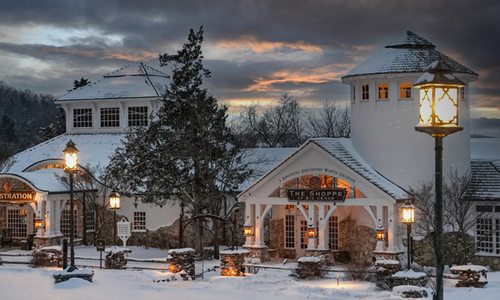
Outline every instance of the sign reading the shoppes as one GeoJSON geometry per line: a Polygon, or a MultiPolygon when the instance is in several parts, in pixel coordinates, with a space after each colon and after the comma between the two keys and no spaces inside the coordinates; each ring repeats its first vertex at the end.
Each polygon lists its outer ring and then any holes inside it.
{"type": "Polygon", "coordinates": [[[291,189],[287,190],[287,196],[288,200],[293,201],[344,201],[346,197],[346,189],[337,188],[335,189],[291,189]]]}

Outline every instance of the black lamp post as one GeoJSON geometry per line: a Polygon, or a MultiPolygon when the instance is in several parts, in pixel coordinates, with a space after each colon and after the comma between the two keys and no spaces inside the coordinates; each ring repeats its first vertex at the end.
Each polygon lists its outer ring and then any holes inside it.
{"type": "Polygon", "coordinates": [[[67,271],[71,272],[76,269],[75,264],[74,241],[75,226],[74,217],[73,187],[74,181],[74,175],[78,170],[78,150],[75,146],[71,139],[66,145],[66,147],[63,151],[65,160],[64,171],[69,174],[70,190],[70,231],[71,229],[70,238],[70,265],[67,271]]]}
{"type": "Polygon", "coordinates": [[[443,179],[442,164],[443,138],[450,134],[463,130],[463,127],[458,126],[458,92],[460,88],[466,86],[463,82],[452,74],[448,65],[442,61],[435,61],[429,67],[428,71],[421,76],[413,86],[420,89],[420,107],[419,105],[420,119],[419,123],[415,128],[417,131],[427,133],[435,138],[435,193],[436,197],[435,206],[435,233],[434,240],[436,259],[436,292],[435,299],[443,300],[443,275],[444,263],[443,240],[443,216],[442,183],[443,179]]]}
{"type": "Polygon", "coordinates": [[[114,212],[114,216],[113,221],[114,219],[113,226],[113,245],[116,245],[116,217],[117,213],[116,211],[121,208],[120,201],[120,196],[118,192],[112,191],[109,196],[109,206],[114,212]]]}
{"type": "Polygon", "coordinates": [[[408,270],[412,269],[411,268],[411,255],[413,248],[412,250],[411,235],[410,237],[411,231],[411,226],[414,222],[415,221],[414,216],[414,207],[408,199],[402,207],[403,215],[403,217],[402,222],[406,224],[407,230],[407,260],[408,270]]]}

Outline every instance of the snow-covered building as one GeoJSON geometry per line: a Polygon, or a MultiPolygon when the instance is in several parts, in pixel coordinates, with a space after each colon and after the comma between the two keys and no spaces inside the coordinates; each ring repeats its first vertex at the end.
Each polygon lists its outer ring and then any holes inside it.
{"type": "MultiPolygon", "coordinates": [[[[485,201],[500,201],[498,180],[500,173],[499,162],[471,160],[471,147],[469,113],[470,105],[469,84],[477,79],[478,74],[437,50],[436,46],[420,36],[408,31],[402,43],[386,46],[342,77],[342,81],[350,86],[352,138],[348,139],[312,139],[240,194],[238,199],[246,204],[246,224],[255,232],[246,239],[245,246],[265,258],[269,251],[283,257],[295,257],[310,253],[319,253],[341,257],[342,252],[348,252],[352,259],[359,262],[367,262],[376,254],[386,257],[397,257],[405,248],[402,243],[405,230],[401,221],[401,205],[412,196],[406,191],[432,180],[434,173],[434,141],[428,136],[414,131],[419,119],[419,95],[413,84],[433,61],[442,60],[451,67],[452,72],[466,84],[459,92],[459,122],[465,129],[444,139],[444,173],[454,169],[461,173],[475,171],[474,175],[489,178],[481,182],[475,199],[485,201]],[[344,188],[347,192],[346,199],[323,196],[336,188],[344,188]],[[375,234],[376,228],[385,228],[387,241],[376,243],[375,234]],[[267,212],[271,212],[268,227],[265,222],[267,212]]],[[[492,203],[477,208],[498,214],[478,221],[477,231],[472,233],[480,236],[478,246],[481,254],[500,254],[500,206],[492,203]]],[[[476,147],[476,153],[483,152],[488,148],[484,145],[476,147]]],[[[497,147],[494,159],[500,159],[497,147]]]]}
{"type": "MultiPolygon", "coordinates": [[[[472,147],[472,162],[469,117],[470,98],[468,84],[478,79],[476,73],[438,51],[432,43],[409,31],[402,43],[386,47],[345,75],[342,80],[351,87],[351,115],[352,139],[312,138],[299,148],[271,148],[247,149],[246,159],[253,162],[252,167],[262,176],[251,179],[241,185],[238,200],[245,205],[245,222],[254,232],[246,238],[245,247],[265,258],[269,255],[292,258],[318,253],[339,257],[348,254],[354,261],[367,262],[375,254],[394,257],[403,251],[400,205],[410,197],[408,190],[433,177],[433,139],[414,130],[418,122],[418,96],[412,85],[432,61],[444,59],[456,75],[468,85],[460,93],[460,124],[466,129],[445,139],[444,170],[451,168],[485,174],[488,180],[481,182],[478,209],[491,211],[490,217],[481,219],[477,232],[483,242],[478,245],[483,253],[500,256],[500,162],[500,156],[494,140],[482,139],[472,147]],[[387,237],[386,241],[375,241],[376,228],[385,228],[387,237]]],[[[108,74],[98,81],[65,94],[55,101],[66,111],[66,133],[15,155],[0,177],[0,229],[10,229],[15,239],[22,240],[34,232],[38,243],[59,243],[61,238],[69,235],[69,194],[67,186],[60,178],[63,174],[63,150],[70,139],[80,151],[80,166],[97,176],[108,165],[110,157],[121,143],[127,129],[138,126],[147,126],[161,105],[161,96],[168,81],[165,74],[142,63],[137,63],[108,74]],[[46,227],[34,231],[35,218],[43,218],[46,227]]],[[[138,199],[124,197],[118,215],[126,217],[132,224],[132,233],[151,231],[172,225],[179,217],[180,207],[174,204],[161,207],[143,203],[138,199]]],[[[87,211],[87,224],[83,224],[82,205],[77,204],[77,238],[84,232],[92,232],[92,211],[87,211]]],[[[101,201],[106,201],[108,195],[103,193],[101,201]]]]}

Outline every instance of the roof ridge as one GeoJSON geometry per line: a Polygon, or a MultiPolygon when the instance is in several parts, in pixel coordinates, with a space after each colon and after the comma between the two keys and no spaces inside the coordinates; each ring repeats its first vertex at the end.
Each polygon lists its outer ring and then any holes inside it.
{"type": "Polygon", "coordinates": [[[402,44],[388,45],[384,47],[387,48],[396,48],[417,49],[435,49],[436,47],[435,45],[426,39],[419,35],[409,30],[406,32],[406,36],[402,44]]]}

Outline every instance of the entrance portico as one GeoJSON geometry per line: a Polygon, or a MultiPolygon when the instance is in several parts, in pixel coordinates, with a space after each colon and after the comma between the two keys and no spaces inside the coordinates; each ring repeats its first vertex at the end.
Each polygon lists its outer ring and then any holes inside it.
{"type": "Polygon", "coordinates": [[[61,225],[65,226],[67,214],[67,210],[66,206],[68,197],[68,189],[56,176],[57,170],[46,170],[46,171],[11,173],[0,173],[0,228],[4,233],[7,229],[12,235],[13,241],[18,244],[28,239],[29,235],[34,235],[36,245],[47,245],[60,244],[63,235],[61,225]],[[35,219],[41,220],[43,225],[39,228],[35,228],[35,219]]]}
{"type": "Polygon", "coordinates": [[[245,203],[245,225],[254,227],[254,235],[246,237],[245,247],[249,249],[263,260],[267,259],[268,248],[275,249],[279,257],[296,258],[306,255],[326,254],[330,256],[341,251],[348,252],[353,260],[362,262],[372,258],[374,252],[398,253],[400,242],[397,225],[397,204],[408,197],[406,192],[380,175],[361,159],[347,139],[337,139],[324,138],[310,140],[284,161],[262,177],[245,191],[238,196],[238,200],[245,203]],[[387,241],[375,241],[375,231],[377,227],[384,227],[387,231],[387,241]],[[343,189],[346,199],[328,197],[331,193],[343,189]],[[312,197],[296,198],[290,191],[303,191],[312,197]]]}

